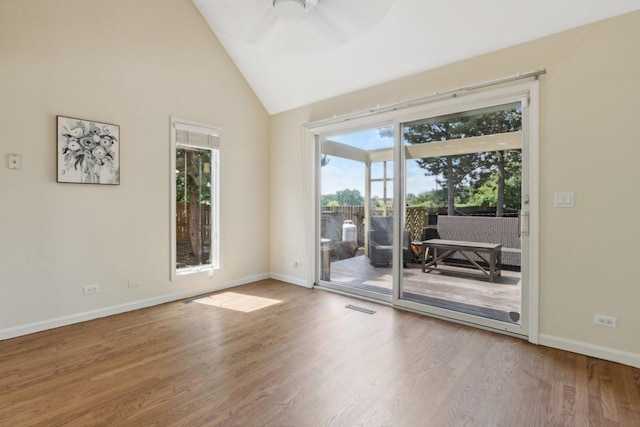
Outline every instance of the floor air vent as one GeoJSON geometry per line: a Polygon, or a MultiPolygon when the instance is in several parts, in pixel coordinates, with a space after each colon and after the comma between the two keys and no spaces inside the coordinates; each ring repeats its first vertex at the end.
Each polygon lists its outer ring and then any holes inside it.
{"type": "Polygon", "coordinates": [[[350,305],[345,306],[346,308],[362,312],[368,314],[374,314],[376,310],[372,310],[365,308],[348,304],[350,305]]]}

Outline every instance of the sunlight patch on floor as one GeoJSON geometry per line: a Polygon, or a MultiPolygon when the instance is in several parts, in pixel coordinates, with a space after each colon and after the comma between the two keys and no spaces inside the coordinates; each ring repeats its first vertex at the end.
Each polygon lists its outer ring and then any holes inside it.
{"type": "Polygon", "coordinates": [[[266,298],[232,292],[225,292],[218,294],[193,300],[193,302],[204,304],[227,309],[248,313],[257,310],[283,302],[280,300],[270,299],[266,298]]]}

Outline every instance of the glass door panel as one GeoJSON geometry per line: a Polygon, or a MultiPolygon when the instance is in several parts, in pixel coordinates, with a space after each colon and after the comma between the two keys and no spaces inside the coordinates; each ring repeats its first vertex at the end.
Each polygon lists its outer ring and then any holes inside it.
{"type": "Polygon", "coordinates": [[[393,287],[393,230],[394,226],[393,209],[393,133],[391,127],[382,127],[335,135],[320,137],[320,162],[319,185],[320,283],[324,286],[363,296],[390,301],[393,287]]]}
{"type": "Polygon", "coordinates": [[[522,208],[522,113],[518,103],[492,108],[410,122],[403,125],[401,133],[405,156],[404,162],[406,207],[402,229],[409,235],[403,238],[403,246],[409,248],[410,262],[403,267],[399,298],[447,316],[473,316],[518,327],[522,311],[521,245],[519,215],[522,208]]]}

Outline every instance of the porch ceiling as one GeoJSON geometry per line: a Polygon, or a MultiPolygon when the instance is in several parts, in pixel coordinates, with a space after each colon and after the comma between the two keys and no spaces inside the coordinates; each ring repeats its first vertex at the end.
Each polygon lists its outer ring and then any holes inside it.
{"type": "MultiPolygon", "coordinates": [[[[488,152],[522,148],[522,131],[513,132],[443,141],[405,146],[405,155],[407,159],[413,159],[468,154],[476,152],[488,152]]],[[[321,153],[365,163],[393,161],[393,148],[365,150],[328,139],[324,139],[321,153]]]]}

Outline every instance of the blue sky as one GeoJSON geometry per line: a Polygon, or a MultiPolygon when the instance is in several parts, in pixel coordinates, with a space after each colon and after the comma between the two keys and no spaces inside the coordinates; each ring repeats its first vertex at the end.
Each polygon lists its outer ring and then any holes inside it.
{"type": "MultiPolygon", "coordinates": [[[[332,194],[345,189],[358,189],[364,197],[365,181],[365,168],[363,163],[331,156],[330,162],[321,169],[321,194],[332,194]]],[[[393,137],[381,137],[379,128],[354,133],[332,136],[328,139],[348,145],[367,150],[393,147],[393,137]]],[[[417,195],[423,192],[435,189],[435,178],[424,176],[425,170],[419,167],[414,160],[408,160],[407,165],[407,192],[417,195]]],[[[372,168],[372,178],[382,178],[383,170],[382,163],[373,163],[372,168]]],[[[381,183],[373,183],[372,190],[372,196],[382,197],[383,192],[381,183]]],[[[393,177],[393,162],[387,162],[387,176],[393,177]]],[[[390,183],[387,191],[389,197],[393,194],[392,183],[390,183]]]]}

